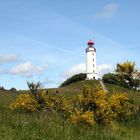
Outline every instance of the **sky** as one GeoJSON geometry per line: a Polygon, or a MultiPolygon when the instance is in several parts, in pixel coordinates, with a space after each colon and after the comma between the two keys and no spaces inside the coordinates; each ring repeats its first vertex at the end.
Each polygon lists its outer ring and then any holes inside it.
{"type": "Polygon", "coordinates": [[[114,71],[117,63],[121,63],[127,60],[131,61],[135,61],[137,69],[140,69],[140,48],[139,44],[140,38],[140,7],[139,9],[140,1],[138,0],[89,0],[40,0],[0,0],[0,86],[3,86],[8,89],[12,87],[19,89],[27,89],[27,81],[41,82],[45,88],[54,87],[58,87],[64,80],[73,75],[81,72],[85,72],[86,53],[85,52],[88,40],[91,39],[95,42],[95,47],[97,51],[97,57],[98,73],[99,77],[106,73],[114,71]]]}

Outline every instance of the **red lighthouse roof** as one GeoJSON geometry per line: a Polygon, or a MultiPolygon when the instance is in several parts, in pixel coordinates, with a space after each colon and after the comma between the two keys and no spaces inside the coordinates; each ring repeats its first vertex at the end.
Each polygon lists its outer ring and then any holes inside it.
{"type": "Polygon", "coordinates": [[[94,45],[94,42],[91,40],[90,40],[86,43],[90,46],[94,45]]]}

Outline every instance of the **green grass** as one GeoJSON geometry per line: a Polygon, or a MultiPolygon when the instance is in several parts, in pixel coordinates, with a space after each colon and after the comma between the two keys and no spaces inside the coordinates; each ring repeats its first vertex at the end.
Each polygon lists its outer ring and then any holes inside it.
{"type": "Polygon", "coordinates": [[[82,94],[83,86],[86,85],[93,87],[97,86],[98,84],[99,86],[99,82],[95,80],[96,81],[92,81],[88,80],[90,81],[80,81],[76,82],[64,87],[57,88],[47,89],[50,95],[51,94],[55,94],[58,89],[59,93],[60,94],[61,94],[65,96],[71,96],[75,95],[82,94]]]}
{"type": "MultiPolygon", "coordinates": [[[[54,112],[29,113],[26,113],[14,112],[9,109],[8,106],[13,99],[20,93],[18,92],[16,93],[9,91],[0,90],[0,140],[55,140],[140,140],[140,117],[138,116],[137,115],[135,119],[131,119],[128,123],[123,122],[119,124],[118,131],[112,131],[111,128],[103,127],[105,126],[96,125],[90,128],[88,127],[71,125],[67,120],[63,118],[58,114],[54,112]]],[[[49,94],[54,94],[58,89],[60,94],[67,96],[71,96],[82,93],[82,89],[83,85],[95,86],[100,84],[99,83],[98,81],[81,81],[72,84],[66,87],[55,89],[47,89],[49,92],[49,94]]],[[[140,91],[133,95],[133,91],[127,89],[119,86],[114,85],[106,84],[107,89],[112,93],[114,88],[116,91],[123,92],[127,92],[131,98],[132,96],[134,100],[134,101],[137,106],[140,106],[140,91]]],[[[28,91],[21,91],[24,92],[30,92],[28,91]]]]}
{"type": "Polygon", "coordinates": [[[35,113],[29,114],[14,112],[13,112],[9,110],[3,110],[3,112],[1,112],[0,119],[0,139],[5,140],[16,140],[14,139],[23,140],[49,140],[94,140],[124,140],[139,140],[139,131],[140,129],[138,124],[134,124],[136,125],[134,126],[131,124],[126,125],[122,125],[120,130],[116,132],[113,131],[109,128],[104,127],[95,125],[94,127],[90,128],[83,126],[78,126],[72,125],[66,120],[60,117],[58,114],[54,113],[49,113],[43,112],[39,114],[35,113]]]}
{"type": "Polygon", "coordinates": [[[131,124],[127,125],[122,125],[120,130],[116,132],[113,131],[109,128],[104,127],[95,125],[95,126],[91,128],[83,126],[78,126],[72,125],[66,120],[62,118],[57,114],[55,114],[43,112],[39,114],[35,113],[29,114],[14,112],[7,110],[3,111],[5,112],[1,112],[0,119],[0,139],[5,140],[16,140],[14,139],[23,140],[49,140],[94,140],[124,140],[139,140],[140,137],[139,132],[140,129],[138,124],[135,124],[135,126],[131,124]]]}

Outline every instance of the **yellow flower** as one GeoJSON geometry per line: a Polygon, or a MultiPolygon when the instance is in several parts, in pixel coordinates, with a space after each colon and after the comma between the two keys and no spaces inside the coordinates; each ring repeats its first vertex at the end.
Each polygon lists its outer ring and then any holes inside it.
{"type": "Polygon", "coordinates": [[[80,110],[75,110],[75,112],[70,116],[69,121],[73,124],[85,124],[91,126],[95,124],[93,112],[89,111],[83,112],[80,110]]]}
{"type": "Polygon", "coordinates": [[[35,111],[37,108],[37,102],[36,101],[31,95],[27,94],[22,94],[18,95],[18,97],[10,104],[10,108],[14,110],[20,110],[24,111],[29,112],[35,111]]]}

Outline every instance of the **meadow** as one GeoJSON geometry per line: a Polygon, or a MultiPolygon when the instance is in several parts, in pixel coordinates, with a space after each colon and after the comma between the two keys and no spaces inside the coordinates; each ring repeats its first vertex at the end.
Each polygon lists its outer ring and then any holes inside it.
{"type": "MultiPolygon", "coordinates": [[[[122,120],[119,124],[118,130],[114,130],[110,127],[97,124],[93,125],[95,126],[90,127],[83,125],[77,125],[71,124],[68,120],[64,118],[56,112],[51,110],[44,110],[40,112],[25,113],[23,112],[14,111],[9,108],[9,104],[22,92],[23,93],[28,92],[30,91],[22,91],[14,92],[6,90],[0,90],[0,139],[3,140],[39,140],[139,140],[140,138],[140,118],[139,114],[138,114],[131,118],[126,122],[122,120]]],[[[62,88],[46,89],[47,90],[49,95],[53,95],[57,94],[62,95],[68,98],[73,96],[82,94],[82,89],[84,84],[86,84],[90,86],[94,86],[99,84],[97,81],[86,83],[83,81],[78,81],[80,82],[73,83],[70,85],[62,88]],[[55,92],[58,91],[58,93],[55,92]]],[[[129,98],[133,99],[134,104],[139,108],[140,106],[140,92],[138,91],[134,94],[132,90],[118,86],[109,84],[106,84],[107,89],[109,90],[110,94],[115,90],[115,91],[124,92],[128,93],[129,97],[129,98]]]]}

